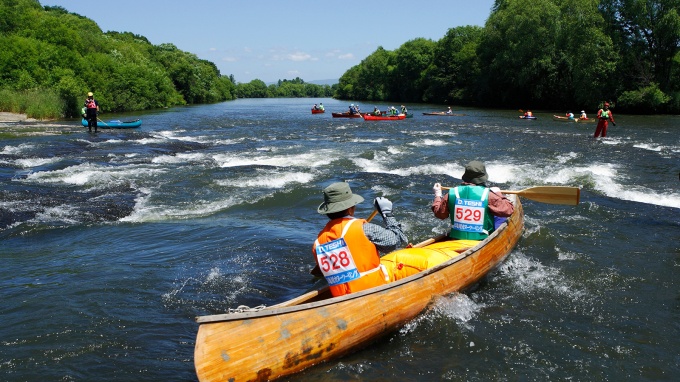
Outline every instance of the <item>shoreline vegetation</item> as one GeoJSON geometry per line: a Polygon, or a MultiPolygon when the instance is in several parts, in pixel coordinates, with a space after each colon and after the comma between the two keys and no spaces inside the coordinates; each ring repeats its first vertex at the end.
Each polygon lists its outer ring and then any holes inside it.
{"type": "Polygon", "coordinates": [[[573,0],[505,0],[496,2],[484,26],[461,26],[449,29],[441,40],[416,38],[391,51],[380,46],[358,64],[350,68],[331,86],[306,83],[299,77],[269,85],[258,79],[238,84],[233,75],[222,75],[215,64],[179,49],[171,43],[152,45],[146,37],[129,32],[103,31],[94,21],[58,6],[41,6],[39,0],[0,1],[0,14],[5,15],[0,36],[0,111],[20,113],[39,120],[78,117],[86,94],[92,90],[103,112],[139,111],[195,104],[208,104],[243,98],[313,98],[330,97],[341,100],[367,102],[423,103],[460,106],[544,110],[574,110],[599,108],[605,101],[615,106],[620,114],[678,114],[680,109],[680,18],[676,1],[644,0],[640,2],[650,12],[639,12],[632,2],[573,0]],[[602,52],[607,54],[587,54],[583,52],[602,52]]]}

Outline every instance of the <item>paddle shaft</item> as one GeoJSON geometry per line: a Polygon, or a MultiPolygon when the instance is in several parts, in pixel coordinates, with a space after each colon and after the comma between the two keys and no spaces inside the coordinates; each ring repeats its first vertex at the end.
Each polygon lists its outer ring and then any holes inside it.
{"type": "MultiPolygon", "coordinates": [[[[505,194],[515,194],[531,200],[549,204],[568,205],[578,205],[580,198],[580,188],[576,187],[558,186],[536,186],[517,191],[507,190],[500,191],[505,194]]],[[[451,189],[451,187],[442,186],[442,189],[451,189]]]]}

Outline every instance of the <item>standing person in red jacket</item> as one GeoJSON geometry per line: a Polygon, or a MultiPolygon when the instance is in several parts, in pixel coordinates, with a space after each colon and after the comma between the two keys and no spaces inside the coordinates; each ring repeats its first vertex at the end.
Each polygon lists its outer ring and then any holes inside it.
{"type": "Polygon", "coordinates": [[[99,111],[99,106],[97,101],[93,97],[93,92],[88,92],[87,97],[85,101],[84,106],[86,109],[86,118],[88,122],[88,128],[91,133],[93,126],[96,134],[97,131],[97,114],[99,111]]]}
{"type": "Polygon", "coordinates": [[[599,110],[597,114],[598,122],[594,136],[595,139],[600,136],[605,137],[607,132],[608,123],[610,120],[615,127],[616,125],[612,113],[609,109],[610,104],[607,102],[604,103],[604,108],[599,110]]]}

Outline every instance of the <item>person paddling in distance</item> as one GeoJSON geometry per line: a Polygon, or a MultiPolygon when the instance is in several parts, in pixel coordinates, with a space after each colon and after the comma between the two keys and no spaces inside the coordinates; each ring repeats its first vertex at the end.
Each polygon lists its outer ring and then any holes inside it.
{"type": "Polygon", "coordinates": [[[608,126],[608,122],[611,121],[614,126],[616,126],[612,113],[609,109],[610,104],[606,101],[603,108],[598,110],[597,117],[598,121],[595,133],[594,134],[594,138],[598,138],[599,136],[606,137],[607,130],[608,126]]]}
{"type": "Polygon", "coordinates": [[[431,208],[436,218],[443,219],[451,218],[452,228],[448,236],[453,239],[483,240],[493,232],[496,226],[494,217],[503,218],[509,217],[514,212],[514,205],[501,192],[499,188],[495,187],[489,188],[487,184],[488,177],[485,166],[481,161],[471,161],[465,167],[465,171],[462,177],[462,185],[449,189],[446,194],[442,194],[442,187],[438,182],[433,185],[434,199],[431,208]]]}
{"type": "Polygon", "coordinates": [[[385,267],[380,264],[380,253],[387,253],[407,245],[408,239],[392,213],[393,203],[386,198],[378,197],[373,200],[377,211],[383,218],[385,228],[354,217],[355,206],[365,199],[359,195],[353,194],[348,184],[344,182],[337,182],[323,189],[324,201],[317,209],[317,213],[327,215],[329,221],[318,235],[313,247],[313,251],[319,271],[313,270],[312,273],[316,275],[322,274],[328,282],[332,296],[340,296],[382,285],[390,282],[390,277],[385,267]]]}

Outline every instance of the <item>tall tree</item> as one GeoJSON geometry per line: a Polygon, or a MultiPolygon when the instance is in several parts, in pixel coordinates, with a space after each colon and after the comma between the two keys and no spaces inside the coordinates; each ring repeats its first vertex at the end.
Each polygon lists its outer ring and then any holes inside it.
{"type": "Polygon", "coordinates": [[[436,44],[431,40],[422,38],[418,38],[407,42],[400,46],[394,53],[391,59],[393,60],[389,81],[387,85],[388,89],[387,99],[391,100],[407,102],[415,102],[422,101],[422,96],[427,84],[425,77],[426,70],[430,65],[433,58],[433,54],[436,44]]]}

